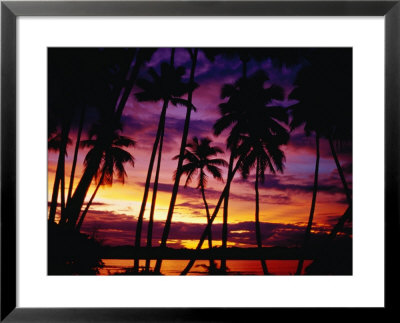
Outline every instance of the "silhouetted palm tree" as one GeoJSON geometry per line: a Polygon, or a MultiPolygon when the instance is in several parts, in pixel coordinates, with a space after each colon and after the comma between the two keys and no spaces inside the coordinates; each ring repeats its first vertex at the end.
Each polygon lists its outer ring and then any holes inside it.
{"type": "MultiPolygon", "coordinates": [[[[304,254],[307,249],[314,215],[318,185],[318,177],[320,153],[319,144],[321,137],[328,139],[333,157],[343,185],[350,209],[352,202],[351,195],[335,150],[334,141],[341,142],[351,139],[352,125],[352,84],[351,61],[351,51],[342,49],[319,49],[313,51],[312,55],[309,55],[309,63],[299,72],[295,83],[296,87],[288,97],[299,101],[291,107],[292,117],[291,126],[292,130],[304,125],[304,130],[306,135],[314,134],[316,142],[316,160],[313,191],[310,213],[303,244],[303,252],[301,252],[296,274],[301,274],[304,260],[304,254]]],[[[343,226],[344,222],[342,218],[339,222],[343,226]]],[[[344,216],[348,216],[349,212],[345,211],[344,216]]],[[[339,230],[337,225],[333,231],[339,230]]]]}
{"type": "MultiPolygon", "coordinates": [[[[262,249],[262,236],[260,226],[259,214],[260,210],[259,203],[259,183],[263,183],[265,179],[265,172],[268,168],[274,175],[277,171],[283,173],[285,157],[283,152],[280,148],[281,144],[286,144],[289,138],[288,133],[283,132],[279,135],[271,135],[271,128],[268,128],[268,119],[272,119],[275,122],[274,114],[268,114],[269,110],[274,110],[279,108],[265,108],[264,114],[260,111],[258,118],[261,122],[254,122],[254,126],[247,136],[242,136],[241,140],[241,144],[237,151],[241,152],[243,145],[246,156],[241,166],[241,171],[243,178],[248,178],[250,169],[255,167],[255,223],[257,247],[262,249]]],[[[261,262],[264,274],[269,274],[266,262],[262,258],[261,262]]],[[[279,111],[278,116],[285,113],[283,111],[279,111]]]]}
{"type": "Polygon", "coordinates": [[[121,64],[121,66],[126,68],[117,69],[119,76],[123,75],[121,80],[120,76],[115,83],[116,86],[109,86],[112,92],[105,100],[103,114],[108,115],[108,122],[103,125],[102,130],[97,139],[95,147],[93,147],[93,156],[87,166],[72,196],[68,202],[65,210],[68,218],[68,223],[75,224],[77,220],[88,190],[102,160],[103,152],[111,145],[113,138],[113,134],[120,122],[122,114],[124,108],[132,88],[135,83],[140,70],[145,63],[150,59],[155,50],[148,47],[148,49],[139,49],[135,50],[134,64],[130,71],[128,70],[132,60],[129,60],[129,64],[121,64]],[[126,75],[130,76],[125,80],[126,75]]]}
{"type": "MultiPolygon", "coordinates": [[[[235,166],[230,174],[228,175],[225,186],[220,196],[213,212],[210,218],[210,220],[202,234],[196,247],[196,250],[200,250],[211,229],[211,226],[217,215],[224,199],[226,199],[228,190],[228,186],[233,179],[233,178],[240,166],[244,157],[240,156],[235,166]]],[[[194,264],[195,260],[193,257],[185,268],[181,273],[181,275],[186,275],[190,270],[194,264]]],[[[220,267],[219,271],[220,275],[226,273],[226,268],[222,271],[220,267]]]]}
{"type": "MultiPolygon", "coordinates": [[[[194,80],[198,54],[198,49],[197,48],[193,49],[187,49],[191,59],[191,68],[188,87],[189,87],[188,93],[187,100],[184,101],[180,100],[175,100],[175,103],[185,105],[187,109],[184,126],[181,144],[180,149],[178,162],[174,184],[172,192],[171,197],[169,208],[167,213],[167,217],[162,235],[160,247],[165,249],[172,221],[172,218],[179,187],[180,178],[182,174],[182,169],[184,157],[184,153],[186,146],[187,139],[188,135],[191,112],[194,108],[192,101],[193,93],[197,86],[194,80]]],[[[156,273],[160,273],[162,263],[162,259],[158,258],[156,263],[155,270],[156,273]]]]}
{"type": "MultiPolygon", "coordinates": [[[[244,48],[225,48],[221,49],[207,49],[205,52],[208,56],[213,58],[218,55],[221,55],[226,58],[230,59],[239,58],[242,64],[242,79],[246,79],[247,77],[248,64],[251,58],[255,56],[259,59],[265,57],[261,55],[260,49],[244,48]]],[[[228,236],[228,215],[229,205],[230,183],[228,183],[226,197],[224,200],[223,214],[222,237],[222,248],[226,249],[227,245],[228,236]]],[[[231,153],[228,166],[228,177],[232,173],[235,157],[235,147],[231,143],[229,148],[231,149],[231,153]]],[[[222,90],[221,98],[224,99],[230,94],[227,94],[232,90],[231,85],[226,85],[222,90]],[[227,93],[224,93],[225,90],[227,93]]],[[[221,258],[221,271],[226,270],[226,260],[221,258]]],[[[217,125],[215,132],[218,135],[221,131],[217,125]]],[[[222,120],[218,120],[222,123],[227,120],[222,120]]]]}
{"type": "MultiPolygon", "coordinates": [[[[250,77],[242,77],[233,84],[228,84],[224,85],[221,91],[221,98],[229,100],[219,105],[220,113],[222,114],[221,118],[217,120],[214,126],[214,132],[217,136],[227,129],[231,129],[227,141],[227,147],[231,150],[231,154],[228,169],[228,177],[232,172],[234,161],[238,155],[237,148],[239,144],[241,134],[247,134],[255,126],[251,123],[258,122],[258,114],[263,112],[267,105],[271,103],[273,99],[279,100],[283,100],[283,91],[280,87],[272,86],[269,88],[264,88],[265,81],[268,81],[268,76],[262,71],[258,71],[250,77]]],[[[222,248],[227,248],[228,205],[230,185],[228,182],[227,193],[224,203],[223,228],[222,235],[222,248]]],[[[273,130],[285,137],[287,131],[278,123],[273,123],[273,130]]],[[[287,117],[286,113],[276,108],[274,109],[280,113],[279,118],[285,122],[287,117]]],[[[222,258],[221,263],[222,270],[226,267],[226,261],[222,258]]],[[[268,129],[268,123],[263,126],[268,129]]]]}
{"type": "MultiPolygon", "coordinates": [[[[264,88],[264,84],[268,78],[264,72],[259,71],[247,78],[241,78],[234,84],[224,85],[221,92],[221,98],[228,98],[228,101],[220,104],[219,107],[222,117],[218,119],[214,126],[214,131],[217,136],[227,129],[231,129],[227,139],[227,146],[231,151],[230,164],[226,184],[223,190],[212,215],[209,221],[212,223],[216,216],[223,201],[229,199],[229,191],[231,182],[238,169],[242,167],[248,154],[251,150],[250,141],[244,139],[255,129],[269,133],[269,140],[273,140],[280,145],[286,143],[288,139],[288,134],[286,129],[282,124],[287,122],[287,113],[282,107],[269,107],[273,99],[279,100],[283,100],[283,91],[280,87],[272,86],[268,88],[264,88]],[[233,166],[236,158],[236,166],[233,166]]],[[[203,233],[197,246],[196,249],[200,249],[208,232],[210,224],[203,233]]],[[[186,275],[195,262],[192,259],[182,272],[181,275],[186,275]]],[[[224,258],[221,261],[221,273],[226,269],[226,262],[224,258]]],[[[223,236],[223,248],[226,244],[223,236]]],[[[227,223],[226,217],[223,222],[227,223]]]]}
{"type": "MultiPolygon", "coordinates": [[[[184,159],[187,163],[182,166],[182,173],[187,176],[185,187],[192,182],[194,176],[198,176],[197,189],[201,190],[203,200],[206,212],[207,220],[209,224],[211,219],[208,205],[205,194],[205,188],[207,184],[208,178],[207,172],[211,174],[213,178],[223,182],[220,166],[228,166],[225,160],[218,158],[209,158],[215,156],[219,153],[223,153],[223,150],[215,146],[211,146],[211,139],[207,138],[197,139],[199,138],[195,137],[188,143],[184,155],[184,159]]],[[[210,253],[212,249],[212,237],[211,226],[208,235],[208,240],[210,253]]],[[[213,259],[210,259],[210,268],[214,268],[214,263],[213,259]]],[[[180,158],[179,156],[175,156],[174,159],[180,158]]]]}
{"type": "MultiPolygon", "coordinates": [[[[64,134],[64,142],[60,149],[65,150],[65,138],[73,127],[77,112],[84,112],[87,105],[96,106],[103,104],[110,104],[118,95],[117,90],[123,83],[118,72],[110,71],[110,66],[116,63],[116,59],[121,70],[124,70],[127,64],[129,68],[133,49],[125,50],[87,48],[83,49],[71,48],[51,48],[48,55],[49,95],[48,101],[49,107],[49,121],[48,132],[52,134],[59,126],[64,134]]],[[[61,183],[61,199],[62,209],[64,209],[65,203],[65,161],[62,153],[59,158],[61,166],[55,180],[55,188],[57,187],[57,183],[61,183]]],[[[75,147],[73,166],[71,170],[71,176],[67,200],[71,197],[79,143],[78,141],[75,147]]],[[[53,222],[55,201],[53,197],[57,198],[56,190],[53,194],[50,211],[50,222],[53,222]]],[[[78,137],[82,131],[82,125],[79,124],[78,137]]],[[[62,211],[62,217],[67,216],[62,211]]],[[[80,113],[81,119],[83,122],[82,113],[80,113]]]]}
{"type": "MultiPolygon", "coordinates": [[[[304,260],[304,255],[307,249],[314,216],[318,187],[318,179],[320,155],[320,137],[325,127],[322,121],[324,110],[317,104],[309,102],[315,99],[316,95],[313,90],[313,85],[309,82],[302,80],[303,71],[299,73],[296,84],[299,86],[290,94],[289,98],[298,100],[298,103],[290,107],[292,117],[290,126],[292,130],[304,125],[304,131],[307,136],[314,134],[315,138],[316,156],[313,190],[309,218],[304,237],[303,246],[302,245],[303,250],[300,254],[298,266],[296,271],[296,275],[300,275],[302,271],[304,260]]],[[[320,78],[316,78],[315,82],[322,85],[321,74],[320,78]]]]}
{"type": "Polygon", "coordinates": [[[61,200],[61,211],[60,213],[62,217],[65,206],[65,158],[67,155],[67,146],[71,144],[71,140],[68,136],[70,125],[64,123],[61,132],[55,134],[50,138],[48,140],[48,150],[53,151],[58,151],[59,153],[56,170],[51,203],[50,205],[49,220],[50,223],[54,223],[57,205],[58,193],[60,190],[61,200]]]}
{"type": "MultiPolygon", "coordinates": [[[[128,152],[122,148],[135,147],[135,141],[125,136],[120,135],[115,131],[113,141],[111,146],[104,152],[102,164],[96,177],[100,175],[100,179],[98,180],[96,188],[92,195],[83,212],[76,227],[79,232],[88,211],[96,195],[98,190],[101,185],[112,185],[114,176],[114,173],[123,184],[127,175],[123,164],[128,163],[134,167],[134,157],[128,152]]],[[[89,139],[81,142],[81,147],[91,147],[84,161],[84,165],[87,167],[92,156],[94,147],[96,144],[96,139],[89,139]]]]}
{"type": "MultiPolygon", "coordinates": [[[[65,158],[72,121],[76,105],[80,102],[78,92],[79,82],[74,83],[79,72],[80,61],[78,60],[75,67],[72,63],[75,56],[69,52],[62,54],[58,51],[50,50],[48,64],[48,97],[49,119],[48,131],[49,135],[60,132],[59,143],[59,153],[49,213],[49,223],[54,223],[59,193],[60,191],[61,199],[61,212],[62,214],[65,206],[65,158]]],[[[50,140],[49,145],[53,144],[50,140]]],[[[52,138],[57,140],[57,137],[52,138]]]]}
{"type": "MultiPolygon", "coordinates": [[[[149,223],[149,229],[152,229],[153,220],[157,191],[160,166],[165,126],[165,121],[167,109],[170,102],[174,103],[176,99],[187,93],[188,89],[187,84],[183,82],[182,78],[186,70],[182,67],[174,68],[174,61],[175,49],[171,49],[171,55],[170,64],[165,62],[161,64],[160,74],[152,67],[148,71],[152,81],[142,78],[137,81],[137,85],[143,90],[135,95],[139,102],[148,101],[155,102],[163,100],[163,105],[159,121],[158,128],[151,155],[147,174],[142,202],[138,217],[135,240],[135,247],[140,248],[143,219],[146,206],[154,162],[157,152],[157,148],[159,148],[158,154],[159,154],[155,180],[153,190],[152,206],[149,223]]],[[[134,270],[138,271],[139,265],[139,259],[135,258],[134,270]]],[[[148,236],[151,235],[148,231],[148,236]]]]}
{"type": "Polygon", "coordinates": [[[78,129],[77,137],[75,146],[74,153],[73,161],[71,169],[70,179],[68,191],[67,201],[71,198],[73,189],[75,174],[76,166],[78,157],[78,153],[83,129],[84,122],[86,110],[86,106],[83,106],[81,109],[80,119],[78,129]]]}

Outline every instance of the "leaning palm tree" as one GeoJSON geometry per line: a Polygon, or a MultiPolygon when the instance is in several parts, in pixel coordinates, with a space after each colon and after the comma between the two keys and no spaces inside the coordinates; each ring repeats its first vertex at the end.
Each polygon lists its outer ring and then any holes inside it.
{"type": "MultiPolygon", "coordinates": [[[[209,158],[215,156],[219,153],[223,153],[222,149],[215,146],[211,146],[211,139],[207,138],[201,138],[200,141],[197,137],[193,137],[192,141],[188,143],[184,153],[184,159],[187,163],[182,166],[182,173],[187,176],[185,184],[185,187],[191,183],[194,177],[198,175],[197,186],[196,188],[201,190],[202,197],[206,211],[207,223],[210,223],[211,216],[205,194],[205,189],[208,179],[207,173],[210,173],[212,177],[220,181],[223,181],[220,166],[228,166],[225,160],[218,158],[209,158]]],[[[208,232],[208,241],[210,253],[212,249],[212,238],[211,225],[208,232]]],[[[213,259],[210,259],[210,272],[213,272],[215,268],[213,259]]],[[[178,159],[180,157],[175,155],[174,159],[178,159]]]]}
{"type": "MultiPolygon", "coordinates": [[[[341,49],[320,49],[314,51],[309,57],[309,62],[299,73],[295,83],[296,87],[288,97],[299,101],[290,108],[292,116],[291,125],[292,130],[303,125],[306,136],[315,135],[316,157],[313,192],[309,217],[305,233],[296,274],[301,274],[305,256],[309,243],[314,215],[318,186],[318,179],[320,152],[320,138],[327,138],[345,193],[349,208],[351,210],[352,198],[339,161],[336,153],[335,142],[344,142],[351,138],[352,109],[351,88],[352,75],[351,70],[351,55],[349,50],[341,49]]],[[[334,237],[348,219],[351,212],[346,211],[333,230],[330,238],[334,237]]]]}
{"type": "MultiPolygon", "coordinates": [[[[105,102],[105,96],[109,95],[115,98],[115,91],[111,90],[109,86],[110,76],[113,77],[113,89],[117,88],[116,84],[117,80],[115,76],[119,73],[110,73],[108,68],[110,61],[104,56],[107,51],[116,52],[110,49],[104,51],[94,48],[79,49],[69,48],[67,49],[53,48],[49,50],[49,61],[48,65],[49,75],[49,131],[50,133],[60,126],[64,141],[60,149],[65,150],[66,137],[74,125],[75,114],[80,110],[81,114],[80,123],[77,137],[79,138],[83,127],[83,119],[82,115],[87,105],[97,106],[96,101],[105,102]]],[[[61,154],[59,160],[61,164],[60,170],[56,177],[55,186],[61,181],[61,204],[63,210],[66,202],[65,195],[65,160],[63,160],[63,154],[61,154]]],[[[72,193],[73,181],[79,144],[79,140],[77,140],[74,154],[67,199],[67,205],[72,193]]],[[[118,59],[121,69],[127,60],[123,58],[123,52],[118,50],[118,54],[122,55],[118,59]]],[[[54,199],[52,199],[50,211],[50,223],[54,217],[54,199]]],[[[116,64],[115,59],[110,64],[116,64]]],[[[62,218],[66,214],[62,211],[62,218]]],[[[53,197],[58,197],[56,196],[53,191],[53,197]]],[[[131,50],[125,51],[129,54],[131,50]]]]}
{"type": "MultiPolygon", "coordinates": [[[[170,64],[163,62],[160,68],[160,74],[153,67],[147,71],[152,81],[142,78],[137,81],[137,85],[141,90],[141,92],[136,93],[136,97],[139,102],[157,102],[162,100],[163,104],[158,126],[156,137],[154,142],[147,173],[141,207],[139,213],[136,228],[135,243],[135,247],[139,249],[141,242],[142,227],[144,215],[146,207],[154,163],[158,147],[159,160],[161,163],[161,158],[164,134],[165,126],[165,121],[167,109],[170,102],[174,103],[178,99],[188,91],[187,84],[183,82],[182,78],[185,73],[185,69],[181,67],[174,68],[174,61],[175,49],[171,48],[171,55],[170,64]]],[[[157,193],[158,177],[160,167],[158,162],[156,178],[153,189],[152,214],[154,214],[155,201],[157,193]]],[[[139,266],[139,259],[135,258],[134,266],[134,270],[138,272],[139,266]]],[[[149,227],[152,228],[152,222],[149,227]]],[[[151,215],[151,222],[153,221],[151,215]]]]}
{"type": "MultiPolygon", "coordinates": [[[[75,228],[79,231],[90,207],[101,185],[112,185],[114,176],[114,172],[118,178],[123,184],[127,175],[124,164],[129,163],[134,168],[134,157],[127,151],[122,148],[135,147],[135,141],[125,136],[120,135],[115,131],[112,145],[104,152],[102,164],[97,173],[96,178],[99,178],[96,187],[79,220],[75,228]]],[[[94,147],[96,143],[94,139],[89,139],[81,142],[81,147],[91,147],[84,161],[84,165],[87,166],[92,156],[94,147]]]]}
{"type": "Polygon", "coordinates": [[[71,144],[71,140],[68,136],[70,125],[63,124],[61,132],[55,134],[48,139],[48,151],[58,151],[59,153],[56,170],[51,203],[50,205],[49,220],[50,223],[54,223],[57,204],[58,194],[60,190],[61,198],[61,217],[64,213],[65,203],[65,158],[67,155],[67,146],[71,144]]]}
{"type": "Polygon", "coordinates": [[[133,66],[130,71],[126,64],[120,64],[126,68],[120,69],[119,75],[123,75],[123,79],[127,75],[129,75],[128,79],[121,82],[119,77],[115,87],[112,86],[112,93],[108,96],[104,105],[109,114],[108,121],[104,126],[96,142],[96,146],[94,147],[93,156],[78,183],[73,194],[67,203],[65,212],[69,223],[75,225],[79,215],[90,185],[98,170],[102,160],[103,152],[111,145],[114,131],[121,120],[122,114],[132,88],[136,82],[139,71],[143,66],[151,57],[155,50],[150,49],[136,49],[133,61],[133,66]]]}
{"type": "Polygon", "coordinates": [[[69,185],[67,199],[68,201],[71,197],[74,183],[76,166],[77,164],[78,154],[81,141],[81,137],[83,130],[84,123],[86,111],[86,106],[82,106],[81,109],[80,117],[76,141],[73,160],[71,170],[69,185]]]}

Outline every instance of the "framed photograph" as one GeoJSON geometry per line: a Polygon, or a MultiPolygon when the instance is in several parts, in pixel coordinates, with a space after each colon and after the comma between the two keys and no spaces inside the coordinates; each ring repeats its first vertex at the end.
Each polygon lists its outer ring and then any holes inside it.
{"type": "Polygon", "coordinates": [[[379,316],[394,308],[393,292],[398,284],[393,257],[399,232],[398,203],[399,24],[400,4],[396,1],[143,1],[43,2],[2,1],[1,14],[1,320],[6,322],[35,321],[69,322],[186,321],[242,321],[249,316],[270,314],[266,312],[322,308],[338,316],[342,309],[365,309],[379,316]]]}

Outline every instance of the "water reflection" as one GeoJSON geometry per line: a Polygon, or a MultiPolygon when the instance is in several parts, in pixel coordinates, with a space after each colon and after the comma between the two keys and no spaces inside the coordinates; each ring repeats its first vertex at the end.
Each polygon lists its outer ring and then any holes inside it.
{"type": "MultiPolygon", "coordinates": [[[[227,266],[229,269],[229,274],[234,275],[263,275],[263,271],[259,260],[227,260],[227,266]]],[[[132,259],[103,259],[104,267],[100,269],[100,275],[112,275],[125,272],[126,269],[132,268],[134,263],[132,259]]],[[[293,275],[295,274],[298,262],[297,260],[267,260],[268,271],[273,275],[293,275]]],[[[179,275],[188,263],[188,260],[163,260],[161,271],[163,275],[179,275]]],[[[207,268],[209,265],[209,261],[205,260],[200,260],[195,262],[194,266],[188,275],[208,275],[207,268]]],[[[305,260],[302,275],[305,269],[312,261],[310,260],[305,260]]],[[[145,266],[145,260],[140,260],[140,266],[145,266]]],[[[153,269],[156,261],[152,260],[150,265],[153,269]]],[[[218,266],[221,264],[217,261],[218,266]]]]}

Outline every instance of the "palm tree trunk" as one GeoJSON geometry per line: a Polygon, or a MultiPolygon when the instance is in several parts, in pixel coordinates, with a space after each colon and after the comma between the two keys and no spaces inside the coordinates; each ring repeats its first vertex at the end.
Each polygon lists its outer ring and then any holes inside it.
{"type": "Polygon", "coordinates": [[[352,203],[352,199],[351,194],[344,176],[343,170],[338,159],[334,146],[334,144],[332,138],[329,138],[329,142],[332,154],[339,174],[345,191],[347,201],[349,205],[349,207],[352,203]]]}
{"type": "MultiPolygon", "coordinates": [[[[240,158],[236,165],[231,174],[229,174],[224,188],[217,203],[213,213],[207,226],[203,232],[203,233],[196,248],[196,250],[200,250],[204,242],[204,241],[208,235],[208,233],[214,220],[217,215],[223,200],[227,198],[227,196],[228,188],[232,180],[242,161],[242,158],[240,158]]],[[[185,268],[181,273],[180,275],[185,275],[189,272],[193,265],[195,261],[195,259],[191,259],[187,266],[185,268]]]]}
{"type": "Polygon", "coordinates": [[[106,149],[104,144],[100,145],[97,145],[94,149],[92,157],[81,178],[75,192],[71,198],[67,203],[65,211],[65,215],[63,223],[67,225],[71,228],[75,227],[83,204],[92,181],[99,167],[102,157],[102,152],[106,149]]]}
{"type": "MultiPolygon", "coordinates": [[[[145,51],[148,49],[139,49],[135,56],[136,58],[135,63],[128,79],[125,84],[125,88],[121,89],[123,92],[122,96],[118,103],[114,117],[116,124],[120,121],[121,117],[127,101],[134,85],[141,68],[144,64],[146,60],[146,55],[145,51]]],[[[129,74],[129,67],[128,72],[129,74]]],[[[121,93],[121,91],[118,92],[121,93]]]]}
{"type": "Polygon", "coordinates": [[[240,59],[242,63],[242,76],[243,78],[247,78],[247,63],[248,63],[250,59],[247,55],[245,56],[241,56],[240,59]]]}
{"type": "Polygon", "coordinates": [[[346,221],[351,219],[352,215],[352,206],[348,206],[348,207],[344,213],[340,218],[338,222],[334,227],[327,238],[323,245],[318,252],[318,253],[315,258],[314,263],[317,263],[326,256],[327,251],[328,252],[330,245],[335,237],[336,237],[337,233],[342,231],[345,223],[346,223],[346,221]]]}
{"type": "MultiPolygon", "coordinates": [[[[256,165],[256,170],[255,191],[255,199],[256,203],[255,214],[255,219],[257,247],[258,247],[261,252],[262,249],[262,242],[260,225],[259,216],[259,190],[258,186],[259,182],[259,173],[260,171],[259,158],[257,158],[256,165]]],[[[269,275],[267,265],[264,259],[260,259],[263,270],[264,275],[269,275]]]]}
{"type": "Polygon", "coordinates": [[[65,162],[65,155],[67,146],[71,120],[69,118],[63,125],[61,135],[61,139],[60,148],[55,177],[50,208],[49,215],[49,223],[55,223],[55,217],[58,199],[58,193],[61,183],[63,175],[63,171],[65,162]]]}
{"type": "MultiPolygon", "coordinates": [[[[143,222],[144,214],[146,207],[148,195],[150,189],[150,185],[153,168],[158,146],[161,138],[161,133],[164,133],[165,121],[166,113],[168,105],[169,100],[164,100],[162,111],[160,117],[156,138],[154,142],[146,179],[144,192],[141,207],[138,218],[136,229],[135,244],[135,248],[139,248],[141,243],[141,237],[143,222]]],[[[139,266],[139,258],[134,258],[134,270],[138,272],[139,266]]]]}
{"type": "MultiPolygon", "coordinates": [[[[191,112],[192,108],[189,106],[187,109],[180,151],[175,181],[174,184],[166,221],[164,228],[160,246],[161,248],[165,248],[169,233],[175,204],[178,192],[179,186],[180,178],[182,174],[182,168],[184,156],[184,150],[185,150],[189,127],[191,112]]],[[[194,85],[194,77],[197,61],[198,49],[194,49],[193,53],[191,53],[192,65],[190,75],[190,85],[194,85]]],[[[155,270],[156,273],[160,273],[162,263],[162,259],[158,258],[156,263],[155,270]]],[[[188,101],[189,105],[192,103],[192,98],[194,87],[191,86],[188,95],[188,101]]]]}
{"type": "Polygon", "coordinates": [[[62,219],[64,212],[66,203],[65,205],[65,156],[62,160],[61,171],[60,191],[61,199],[61,203],[60,207],[61,211],[61,217],[62,219]]]}
{"type": "MultiPolygon", "coordinates": [[[[230,182],[227,188],[226,198],[224,200],[223,214],[222,237],[222,255],[226,253],[228,237],[228,214],[229,202],[230,186],[230,182]]],[[[247,57],[242,56],[240,59],[242,63],[242,76],[245,80],[247,77],[247,57]]],[[[232,171],[234,160],[234,154],[231,152],[229,164],[228,169],[228,178],[232,171]]],[[[226,272],[227,268],[226,263],[226,258],[222,257],[220,266],[221,272],[226,272]]]]}
{"type": "Polygon", "coordinates": [[[352,215],[352,199],[350,190],[345,179],[344,173],[339,161],[334,147],[333,140],[329,137],[329,142],[333,158],[334,158],[336,166],[342,182],[345,192],[347,201],[349,205],[348,209],[346,211],[339,220],[338,222],[332,231],[330,235],[330,240],[334,238],[338,232],[342,231],[345,223],[346,221],[351,219],[352,215]]]}
{"type": "Polygon", "coordinates": [[[320,159],[319,138],[319,134],[316,134],[316,160],[314,178],[314,182],[312,200],[309,217],[308,223],[305,234],[302,248],[297,269],[296,271],[296,275],[300,275],[302,272],[304,260],[305,255],[308,247],[308,243],[312,226],[313,219],[315,207],[318,188],[319,161],[320,159]]]}
{"type": "Polygon", "coordinates": [[[76,227],[76,229],[79,233],[80,230],[87,213],[97,193],[97,192],[101,185],[103,181],[106,171],[106,169],[104,168],[101,176],[96,188],[91,197],[85,208],[85,209],[82,214],[76,227]]]}
{"type": "Polygon", "coordinates": [[[349,206],[346,210],[345,212],[340,218],[338,222],[332,230],[328,238],[329,239],[328,242],[332,240],[336,237],[337,233],[342,231],[345,223],[346,221],[351,219],[352,217],[352,206],[349,206]]]}
{"type": "MultiPolygon", "coordinates": [[[[222,254],[224,255],[226,251],[227,247],[228,233],[228,211],[229,201],[230,187],[230,183],[227,183],[227,189],[226,196],[224,200],[223,215],[222,236],[222,254]]],[[[228,169],[228,177],[232,174],[232,170],[234,162],[234,154],[235,153],[231,152],[229,164],[228,169]]],[[[221,267],[220,265],[221,272],[226,272],[227,267],[226,266],[226,260],[225,258],[221,258],[221,267]]]]}
{"type": "MultiPolygon", "coordinates": [[[[212,234],[211,223],[209,226],[208,236],[208,240],[210,255],[210,272],[213,272],[214,268],[214,261],[212,255],[211,257],[212,249],[212,234]]],[[[207,219],[207,227],[210,222],[211,218],[207,201],[206,200],[205,191],[203,183],[201,183],[201,191],[203,200],[205,207],[207,219]]],[[[203,172],[202,169],[201,172],[203,172]]]]}
{"type": "Polygon", "coordinates": [[[334,147],[333,140],[329,137],[329,142],[333,158],[334,158],[336,166],[344,188],[348,205],[348,207],[343,215],[341,216],[329,235],[327,240],[318,255],[314,260],[317,261],[321,258],[324,252],[328,248],[330,244],[337,235],[337,233],[342,231],[347,220],[351,220],[352,216],[352,201],[351,194],[346,182],[343,171],[340,164],[334,147]]]}
{"type": "MultiPolygon", "coordinates": [[[[147,242],[146,247],[149,248],[152,246],[152,236],[154,219],[154,215],[157,195],[160,170],[162,154],[163,141],[164,135],[164,131],[165,127],[163,127],[160,136],[160,140],[158,154],[157,166],[153,188],[153,193],[149,219],[147,235],[147,242]]],[[[146,259],[146,271],[148,272],[150,268],[150,259],[146,259]]]]}
{"type": "MultiPolygon", "coordinates": [[[[150,184],[154,161],[158,143],[160,140],[159,154],[157,163],[157,167],[155,179],[153,187],[153,192],[151,208],[149,222],[148,226],[147,241],[147,247],[151,247],[152,232],[153,226],[153,221],[158,185],[159,175],[161,160],[161,156],[163,141],[165,125],[165,121],[166,111],[170,100],[164,100],[163,109],[160,117],[159,126],[157,133],[155,142],[153,148],[153,150],[146,180],[145,191],[143,198],[140,212],[139,214],[135,240],[135,247],[140,247],[141,233],[145,208],[147,202],[147,198],[150,184]],[[147,186],[147,193],[146,191],[147,186]]],[[[170,62],[170,66],[174,67],[175,48],[171,48],[170,62]]],[[[139,268],[139,259],[135,257],[134,264],[134,270],[137,272],[139,268]]],[[[146,259],[146,271],[148,271],[150,266],[150,259],[146,259]]]]}
{"type": "Polygon", "coordinates": [[[345,179],[344,173],[342,168],[340,164],[334,147],[333,140],[329,137],[329,142],[332,154],[339,174],[345,191],[346,197],[349,207],[341,217],[331,232],[329,236],[329,241],[333,240],[336,237],[337,233],[342,231],[345,223],[347,220],[351,220],[352,216],[352,199],[350,190],[345,179]]]}
{"type": "Polygon", "coordinates": [[[83,126],[85,115],[86,106],[85,105],[82,107],[81,114],[79,124],[75,148],[74,152],[74,156],[72,165],[70,179],[68,191],[67,201],[71,199],[72,194],[75,172],[77,162],[77,158],[79,149],[81,134],[82,134],[83,126]]]}
{"type": "MultiPolygon", "coordinates": [[[[103,142],[94,148],[93,157],[90,162],[77,186],[76,190],[71,198],[67,203],[65,211],[67,220],[71,228],[75,227],[78,218],[87,193],[95,174],[100,166],[103,152],[112,144],[112,134],[115,128],[112,123],[107,129],[104,129],[103,142]]],[[[126,83],[123,94],[118,103],[117,109],[114,115],[114,124],[118,124],[121,118],[123,110],[125,106],[130,93],[137,78],[139,71],[145,61],[140,52],[136,56],[136,61],[132,71],[128,80],[126,83]]]]}

